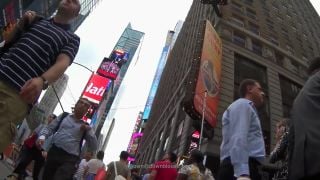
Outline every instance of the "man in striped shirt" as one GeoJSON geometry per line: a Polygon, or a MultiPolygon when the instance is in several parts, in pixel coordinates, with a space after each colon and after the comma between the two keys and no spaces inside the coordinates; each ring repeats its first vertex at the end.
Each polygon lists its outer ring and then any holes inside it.
{"type": "Polygon", "coordinates": [[[37,100],[42,90],[46,89],[48,85],[56,81],[65,71],[72,62],[78,50],[80,42],[80,38],[69,30],[71,21],[78,16],[81,7],[80,6],[79,0],[62,0],[59,5],[56,15],[50,19],[41,19],[31,24],[35,17],[35,13],[29,11],[23,17],[16,27],[16,33],[25,23],[31,26],[24,32],[20,31],[21,35],[7,51],[0,58],[0,146],[0,153],[6,148],[14,137],[16,132],[16,126],[20,124],[32,106],[37,100]]]}

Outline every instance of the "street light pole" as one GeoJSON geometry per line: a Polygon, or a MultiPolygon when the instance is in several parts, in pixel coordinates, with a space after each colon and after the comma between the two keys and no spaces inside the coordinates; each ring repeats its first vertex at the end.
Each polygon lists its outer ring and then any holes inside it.
{"type": "Polygon", "coordinates": [[[204,120],[205,115],[206,103],[207,91],[204,92],[203,103],[202,116],[201,125],[201,129],[199,143],[199,150],[201,150],[202,140],[203,136],[204,120]]]}
{"type": "MultiPolygon", "coordinates": [[[[58,101],[59,104],[63,112],[65,112],[59,97],[57,94],[57,93],[54,87],[54,84],[51,85],[51,86],[56,97],[57,97],[58,101]]],[[[79,63],[73,61],[72,63],[80,66],[88,70],[92,73],[91,76],[94,74],[94,71],[83,65],[79,63]]]]}
{"type": "Polygon", "coordinates": [[[88,70],[92,73],[94,73],[94,71],[85,66],[81,64],[76,62],[71,62],[74,64],[76,64],[82,67],[83,67],[88,70]]]}

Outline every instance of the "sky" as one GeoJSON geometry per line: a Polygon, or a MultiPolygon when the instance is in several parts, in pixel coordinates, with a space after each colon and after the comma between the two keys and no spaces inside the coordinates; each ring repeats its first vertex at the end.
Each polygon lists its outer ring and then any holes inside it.
{"type": "MultiPolygon", "coordinates": [[[[133,0],[101,0],[100,2],[75,33],[80,36],[81,39],[79,51],[74,61],[83,65],[94,71],[98,68],[103,58],[109,55],[129,22],[134,29],[145,33],[141,43],[141,47],[138,48],[125,77],[118,92],[122,96],[117,96],[115,100],[119,102],[117,107],[112,106],[111,111],[112,117],[108,116],[108,119],[116,118],[114,128],[105,153],[105,163],[119,159],[119,155],[122,150],[126,150],[139,112],[144,110],[145,105],[160,56],[166,40],[167,32],[174,29],[178,20],[184,20],[191,6],[192,0],[163,0],[159,1],[141,0],[131,1],[133,0]]],[[[72,64],[65,73],[70,77],[67,88],[61,99],[64,110],[70,112],[71,108],[79,97],[89,78],[91,72],[80,66],[72,64]]],[[[54,113],[59,114],[63,111],[58,105],[54,113]]]]}
{"type": "MultiPolygon", "coordinates": [[[[140,54],[138,49],[134,57],[126,75],[118,92],[122,96],[117,96],[115,101],[119,102],[117,107],[111,106],[112,116],[106,117],[109,119],[115,118],[116,122],[106,150],[104,162],[107,163],[118,159],[121,151],[126,150],[129,142],[134,125],[138,115],[139,111],[143,111],[160,56],[165,42],[168,30],[173,30],[178,20],[184,20],[191,6],[192,0],[163,0],[159,1],[141,0],[102,0],[75,33],[81,37],[81,41],[79,51],[74,61],[83,65],[95,71],[98,67],[103,58],[109,55],[117,42],[128,23],[131,23],[133,29],[146,33],[142,41],[140,54]]],[[[80,66],[72,64],[65,73],[69,76],[69,82],[66,90],[61,99],[62,104],[65,111],[69,111],[79,97],[89,78],[91,72],[80,66]]],[[[319,13],[320,14],[320,0],[310,0],[319,13]]],[[[54,113],[59,114],[63,111],[58,105],[54,113]]]]}

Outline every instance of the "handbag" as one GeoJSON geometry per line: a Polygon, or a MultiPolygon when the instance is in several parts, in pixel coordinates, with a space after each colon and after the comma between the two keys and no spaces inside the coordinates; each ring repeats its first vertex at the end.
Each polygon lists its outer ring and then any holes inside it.
{"type": "Polygon", "coordinates": [[[102,167],[98,169],[95,177],[95,180],[104,180],[106,177],[107,172],[104,167],[102,167]]]}
{"type": "Polygon", "coordinates": [[[35,133],[32,134],[32,135],[27,138],[24,142],[24,145],[29,148],[32,148],[35,144],[36,141],[38,137],[39,136],[35,133]]]}
{"type": "Polygon", "coordinates": [[[127,179],[122,176],[123,175],[118,175],[117,170],[116,163],[114,160],[113,165],[114,163],[115,175],[115,179],[113,180],[125,180],[127,179]]]}

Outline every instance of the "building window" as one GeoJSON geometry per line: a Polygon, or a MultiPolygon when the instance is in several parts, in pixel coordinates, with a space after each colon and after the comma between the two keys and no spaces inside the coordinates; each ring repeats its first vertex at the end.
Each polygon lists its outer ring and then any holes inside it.
{"type": "Polygon", "coordinates": [[[270,150],[270,127],[271,129],[270,120],[269,102],[268,97],[268,89],[267,76],[266,69],[265,67],[258,64],[249,59],[238,54],[235,54],[235,63],[234,68],[235,66],[234,88],[234,99],[240,98],[239,97],[238,91],[241,81],[247,78],[251,78],[257,80],[261,85],[265,94],[265,101],[264,106],[258,109],[258,113],[261,123],[261,127],[262,127],[266,150],[267,154],[269,154],[270,150]]]}
{"type": "Polygon", "coordinates": [[[262,47],[261,43],[254,41],[252,41],[252,51],[257,54],[260,55],[262,55],[262,47]]]}
{"type": "Polygon", "coordinates": [[[237,2],[232,1],[231,6],[232,9],[234,9],[232,10],[241,14],[243,13],[242,6],[242,5],[237,3],[237,2]]]}
{"type": "Polygon", "coordinates": [[[292,46],[288,44],[287,43],[286,48],[288,53],[292,55],[294,54],[294,51],[292,46]]]}
{"type": "Polygon", "coordinates": [[[247,17],[248,17],[252,19],[256,20],[256,12],[248,8],[246,8],[246,13],[247,17]]]}
{"type": "Polygon", "coordinates": [[[246,37],[243,35],[235,31],[234,30],[233,37],[233,43],[243,47],[245,47],[246,41],[246,37]]]}
{"type": "Polygon", "coordinates": [[[241,18],[233,14],[231,18],[231,22],[236,25],[242,27],[244,27],[244,20],[241,18]]]}
{"type": "Polygon", "coordinates": [[[269,39],[271,43],[272,43],[277,46],[279,46],[279,43],[276,37],[270,36],[270,39],[269,39]]]}
{"type": "Polygon", "coordinates": [[[275,55],[276,63],[282,67],[284,66],[284,56],[278,52],[276,50],[275,55]]]}
{"type": "Polygon", "coordinates": [[[290,111],[291,111],[294,100],[300,91],[302,86],[285,77],[281,75],[279,75],[280,85],[282,101],[283,115],[283,117],[290,117],[290,111]]]}
{"type": "Polygon", "coordinates": [[[243,0],[244,3],[251,6],[253,4],[253,0],[243,0]]]}
{"type": "Polygon", "coordinates": [[[248,26],[249,31],[250,31],[257,35],[260,35],[259,26],[250,22],[249,21],[248,26]]]}

